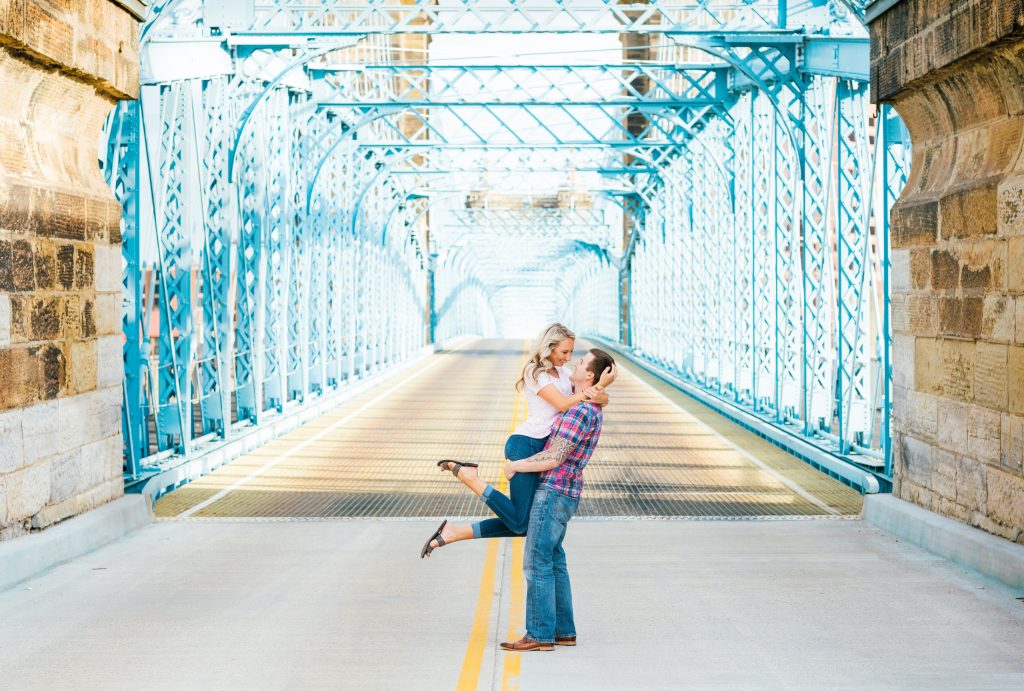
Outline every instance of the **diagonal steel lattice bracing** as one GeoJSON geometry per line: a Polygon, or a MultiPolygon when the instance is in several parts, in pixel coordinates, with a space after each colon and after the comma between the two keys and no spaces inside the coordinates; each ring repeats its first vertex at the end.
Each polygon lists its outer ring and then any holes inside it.
{"type": "Polygon", "coordinates": [[[205,204],[203,231],[203,247],[200,268],[205,289],[202,294],[202,340],[197,373],[201,405],[203,433],[222,434],[229,423],[230,411],[229,378],[230,364],[227,358],[232,315],[228,308],[231,283],[231,251],[232,241],[228,219],[230,191],[226,181],[227,129],[225,122],[231,119],[233,102],[228,98],[226,78],[210,79],[203,86],[202,101],[207,107],[197,112],[195,97],[191,102],[193,120],[198,120],[199,112],[205,112],[207,121],[202,128],[206,133],[203,142],[195,145],[203,154],[198,175],[205,204]]]}
{"type": "Polygon", "coordinates": [[[651,104],[622,107],[614,106],[541,103],[528,105],[495,104],[491,105],[464,104],[460,106],[443,105],[433,107],[433,112],[444,112],[455,125],[447,131],[418,109],[401,106],[364,108],[348,123],[349,129],[358,130],[373,122],[380,123],[385,134],[383,139],[364,139],[359,144],[393,147],[397,141],[408,146],[425,139],[460,146],[601,146],[606,148],[664,146],[681,147],[705,119],[714,114],[715,107],[706,105],[666,106],[651,104]],[[626,125],[630,117],[643,116],[646,125],[637,133],[626,125]],[[526,119],[529,124],[522,125],[519,119],[526,119]]]}
{"type": "Polygon", "coordinates": [[[190,122],[185,116],[186,84],[176,83],[162,87],[160,91],[161,119],[158,190],[160,195],[154,205],[162,230],[158,237],[159,312],[161,316],[159,330],[156,402],[157,443],[159,448],[183,450],[188,447],[192,433],[192,419],[188,414],[192,383],[189,368],[192,357],[191,262],[191,243],[185,227],[185,143],[190,122]]]}
{"type": "Polygon", "coordinates": [[[383,106],[433,107],[447,105],[513,105],[564,104],[625,107],[643,104],[678,105],[716,105],[731,99],[727,83],[729,67],[724,64],[664,64],[542,65],[345,65],[333,67],[329,63],[310,67],[314,79],[314,95],[324,106],[341,107],[383,106]],[[393,89],[396,83],[401,84],[401,90],[393,89]]]}
{"type": "Polygon", "coordinates": [[[654,0],[263,0],[223,3],[165,0],[152,3],[142,34],[145,82],[139,104],[119,107],[110,121],[103,169],[125,211],[125,469],[131,482],[181,475],[184,462],[276,425],[285,416],[316,408],[360,381],[455,336],[533,330],[535,323],[561,317],[579,332],[621,342],[652,363],[840,460],[855,484],[866,467],[884,481],[890,476],[887,210],[906,181],[909,140],[894,112],[870,105],[863,3],[856,0],[654,0]],[[445,41],[468,41],[491,35],[496,46],[465,50],[459,59],[441,53],[445,41]],[[500,37],[516,36],[518,46],[502,53],[500,37]],[[579,36],[605,47],[576,50],[579,36]]]}

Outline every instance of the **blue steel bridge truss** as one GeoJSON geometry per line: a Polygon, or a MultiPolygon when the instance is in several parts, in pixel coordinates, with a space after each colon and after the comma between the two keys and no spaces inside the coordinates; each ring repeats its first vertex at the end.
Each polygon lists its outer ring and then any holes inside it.
{"type": "Polygon", "coordinates": [[[867,42],[861,0],[710,0],[633,2],[613,0],[277,0],[168,0],[153,3],[142,33],[143,85],[139,101],[120,103],[109,122],[102,168],[124,209],[125,473],[136,485],[311,407],[434,344],[465,335],[493,335],[525,321],[563,318],[579,332],[617,342],[727,411],[736,411],[831,460],[818,466],[870,492],[891,478],[888,422],[890,391],[887,212],[906,180],[910,141],[893,111],[869,103],[867,42]],[[535,61],[433,60],[428,43],[442,36],[483,34],[607,34],[624,45],[599,62],[573,62],[553,48],[535,61]]]}

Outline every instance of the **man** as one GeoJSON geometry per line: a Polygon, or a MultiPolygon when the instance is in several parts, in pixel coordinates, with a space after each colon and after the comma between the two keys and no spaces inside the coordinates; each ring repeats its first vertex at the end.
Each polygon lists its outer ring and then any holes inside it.
{"type": "MultiPolygon", "coordinates": [[[[533,501],[524,553],[524,574],[527,581],[526,635],[518,641],[500,643],[503,649],[513,651],[551,651],[555,644],[571,646],[577,644],[570,583],[563,543],[568,523],[577,510],[583,486],[583,471],[597,445],[603,421],[602,411],[599,405],[586,401],[575,405],[558,418],[545,449],[535,456],[506,464],[506,476],[510,478],[517,472],[543,472],[533,501]]],[[[571,379],[577,391],[590,386],[615,362],[608,352],[592,348],[576,365],[571,379]]]]}

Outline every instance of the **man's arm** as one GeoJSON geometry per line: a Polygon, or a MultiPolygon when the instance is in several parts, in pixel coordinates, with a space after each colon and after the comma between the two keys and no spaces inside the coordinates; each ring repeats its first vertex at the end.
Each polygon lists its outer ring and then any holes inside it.
{"type": "Polygon", "coordinates": [[[592,414],[586,405],[577,405],[565,413],[549,445],[542,451],[528,458],[508,463],[506,467],[506,477],[510,478],[517,472],[543,472],[559,466],[585,437],[592,423],[592,414]]]}
{"type": "Polygon", "coordinates": [[[559,466],[564,462],[576,445],[564,437],[559,436],[553,440],[547,448],[528,458],[509,462],[508,468],[512,473],[525,472],[543,472],[559,466]]]}

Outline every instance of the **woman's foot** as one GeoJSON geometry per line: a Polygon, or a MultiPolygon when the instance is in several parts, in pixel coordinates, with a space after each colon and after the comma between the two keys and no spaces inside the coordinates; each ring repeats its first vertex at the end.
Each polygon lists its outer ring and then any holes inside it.
{"type": "Polygon", "coordinates": [[[444,520],[424,545],[421,550],[421,559],[429,556],[434,549],[446,543],[442,536],[442,533],[447,524],[447,520],[444,520]]]}
{"type": "Polygon", "coordinates": [[[471,473],[466,476],[476,478],[478,463],[460,462],[446,459],[437,463],[442,472],[448,471],[458,478],[462,479],[463,473],[471,473]]]}
{"type": "Polygon", "coordinates": [[[440,534],[436,537],[431,538],[424,550],[422,557],[429,557],[433,551],[439,547],[455,542],[473,538],[472,526],[452,524],[446,521],[437,532],[440,534]]]}
{"type": "Polygon", "coordinates": [[[487,483],[480,479],[478,475],[478,471],[477,467],[463,465],[458,471],[456,475],[457,479],[465,485],[478,496],[482,496],[487,487],[487,483]]]}

